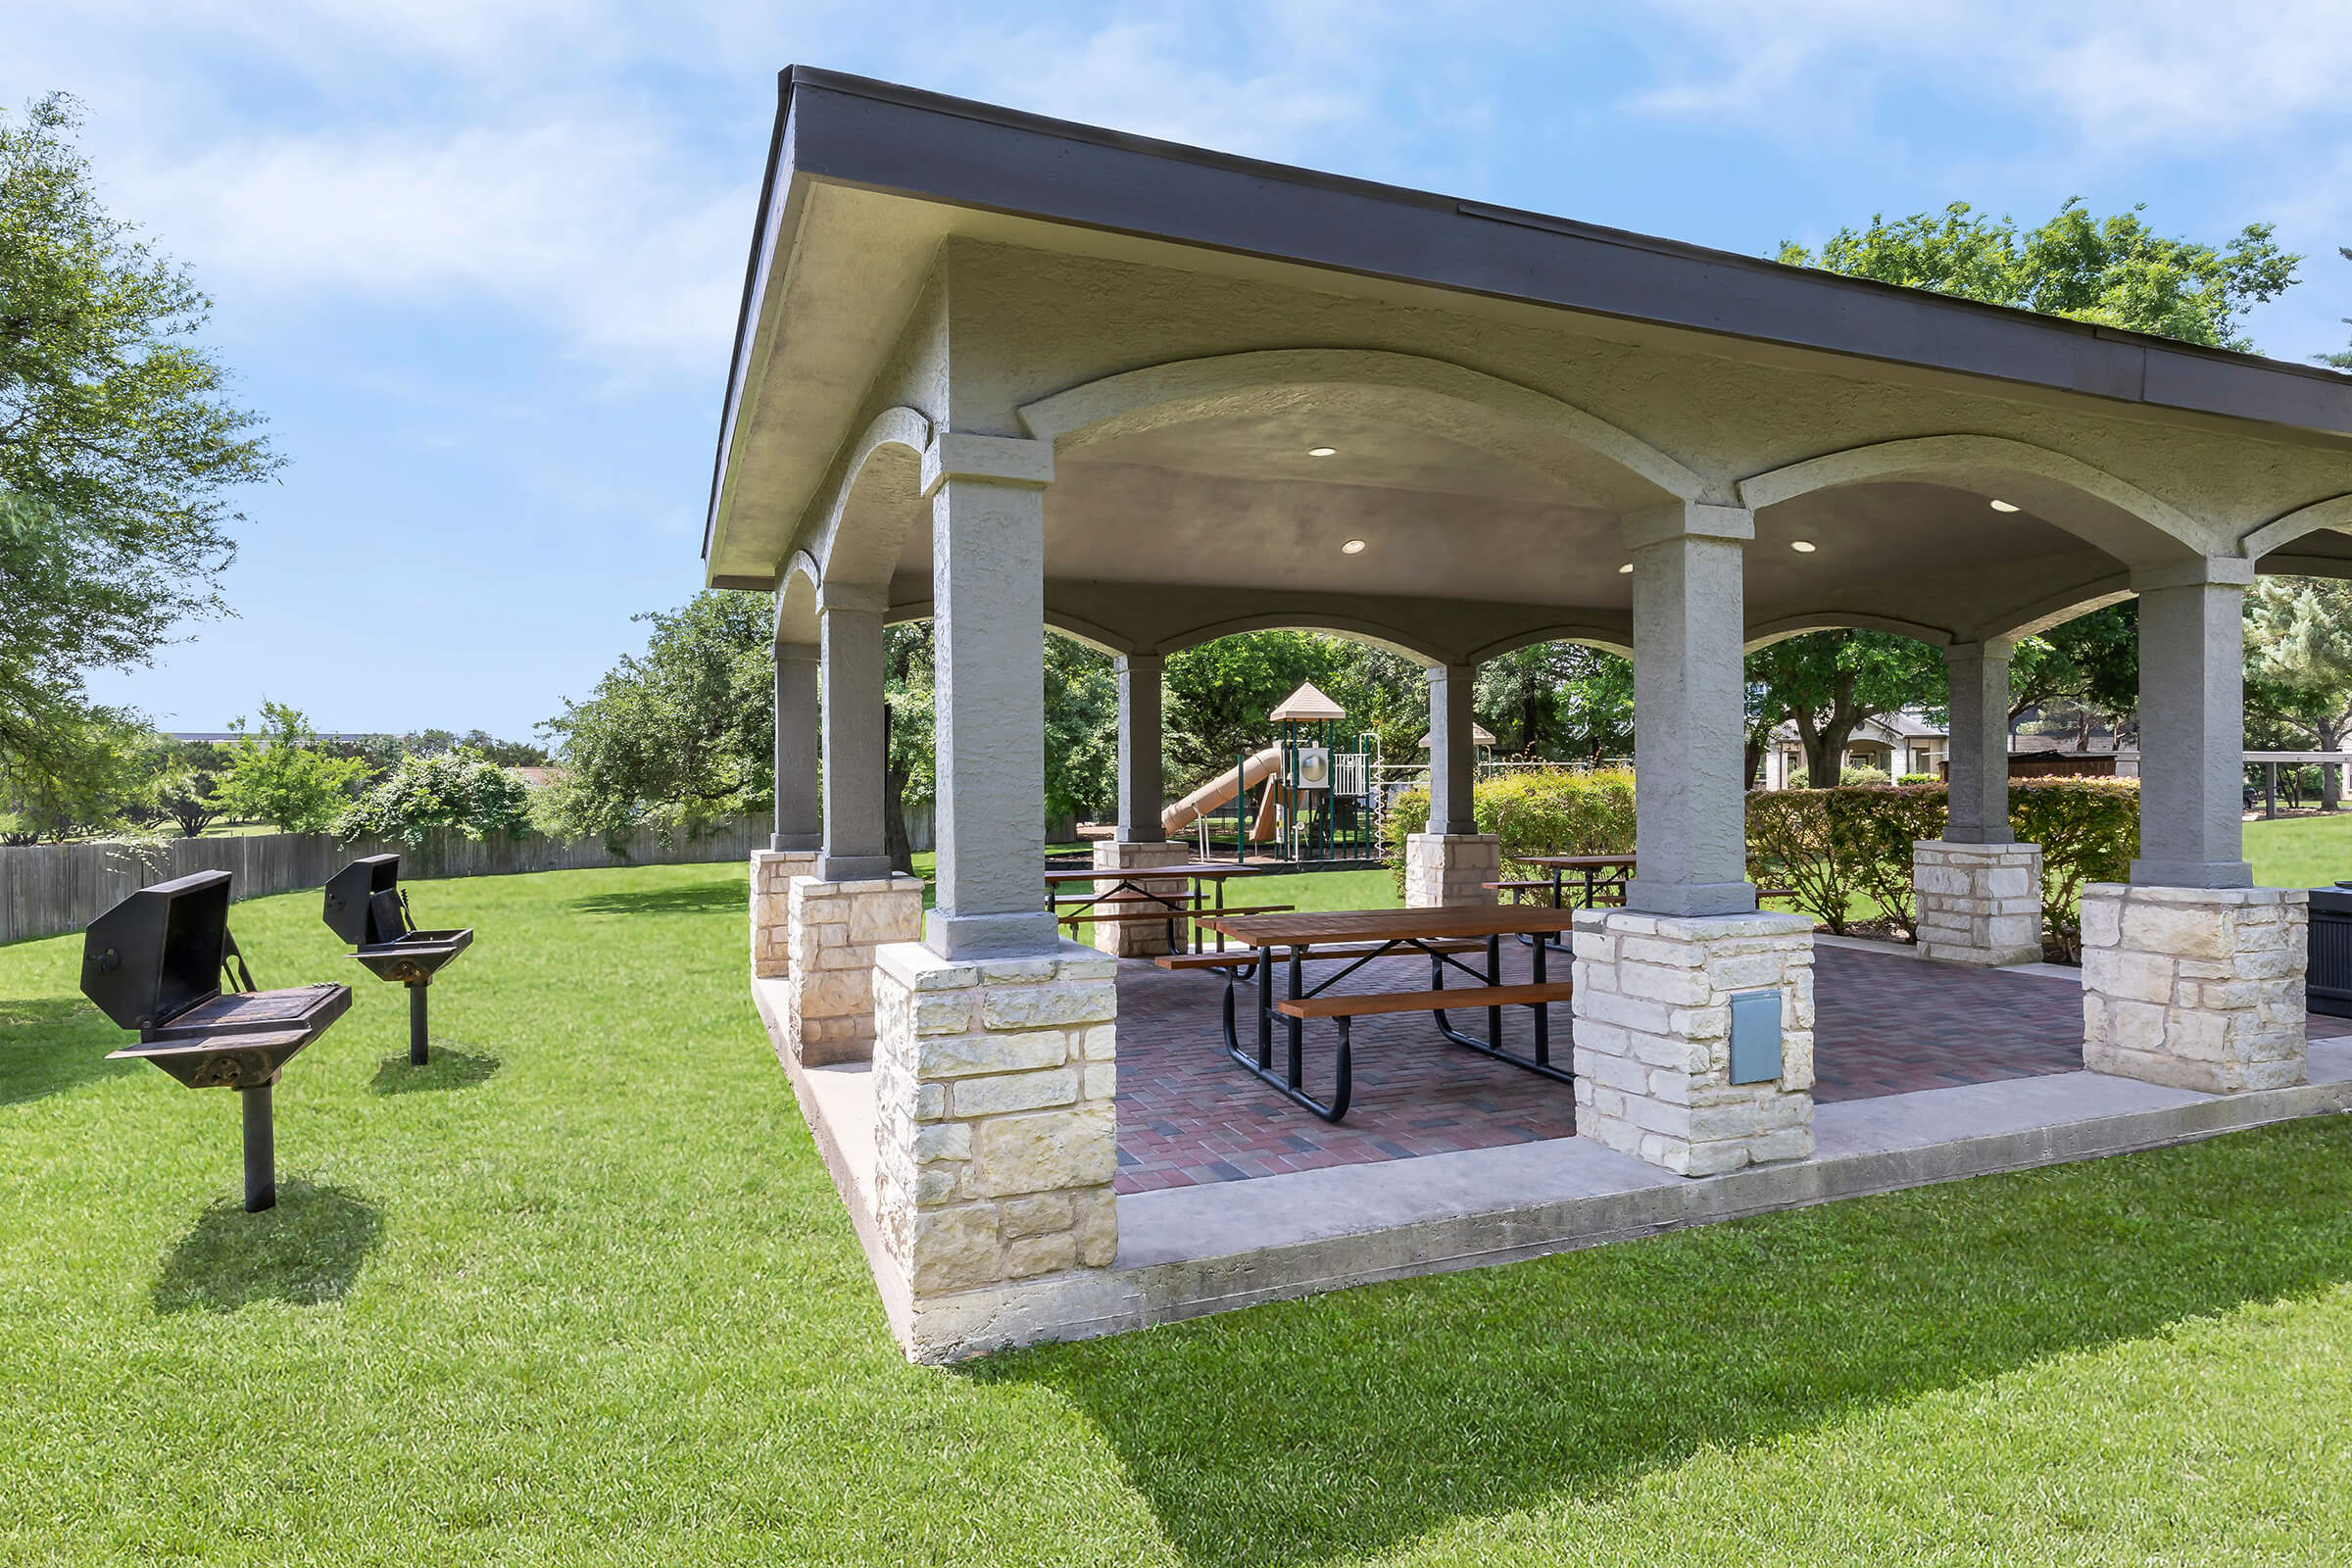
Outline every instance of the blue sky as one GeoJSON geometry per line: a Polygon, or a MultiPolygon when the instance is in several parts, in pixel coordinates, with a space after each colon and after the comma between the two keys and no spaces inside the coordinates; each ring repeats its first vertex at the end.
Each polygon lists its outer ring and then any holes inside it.
{"type": "Polygon", "coordinates": [[[2142,200],[2160,229],[2217,239],[2261,219],[2309,258],[2301,286],[2251,323],[2263,351],[2291,359],[2344,347],[2352,290],[2352,9],[2335,0],[2277,0],[2234,16],[2205,0],[2082,0],[2070,6],[1880,0],[1677,0],[1563,8],[1295,0],[1193,6],[669,4],[656,8],[539,0],[229,0],[68,4],[16,13],[0,62],[0,102],[63,88],[85,102],[85,147],[114,207],[192,267],[217,303],[210,335],[289,462],[280,482],[248,492],[227,592],[239,618],[193,627],[149,669],[100,676],[93,689],[174,729],[216,729],[271,696],[334,731],[477,726],[520,738],[643,638],[627,617],[691,596],[724,366],[779,68],[798,61],[1108,125],[1749,252],[1957,199],[2037,220],[2077,194],[2100,212],[2142,200]]]}

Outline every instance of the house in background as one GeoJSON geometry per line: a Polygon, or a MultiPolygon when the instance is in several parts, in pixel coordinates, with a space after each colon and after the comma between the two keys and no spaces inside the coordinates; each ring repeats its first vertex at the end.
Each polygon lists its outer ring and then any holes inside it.
{"type": "MultiPolygon", "coordinates": [[[[1859,725],[1846,745],[1842,767],[1873,767],[1896,779],[1907,773],[1940,774],[1948,753],[1948,731],[1913,714],[1897,712],[1873,717],[1859,725]]],[[[1808,780],[1804,748],[1793,723],[1784,723],[1774,734],[1763,760],[1763,788],[1776,789],[1805,786],[1808,780]]]]}

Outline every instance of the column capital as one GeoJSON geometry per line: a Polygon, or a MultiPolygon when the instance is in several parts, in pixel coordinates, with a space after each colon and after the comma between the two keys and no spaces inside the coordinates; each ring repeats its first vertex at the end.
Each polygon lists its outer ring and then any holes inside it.
{"type": "Polygon", "coordinates": [[[1054,445],[1048,440],[983,435],[941,431],[937,433],[921,457],[921,498],[928,500],[950,479],[966,479],[1030,488],[1046,488],[1054,481],[1054,445]]]}
{"type": "Polygon", "coordinates": [[[2131,587],[2136,593],[2175,588],[2206,586],[2246,587],[2256,579],[2255,563],[2241,558],[2233,557],[2212,557],[2134,567],[2131,573],[2131,587]]]}
{"type": "Polygon", "coordinates": [[[818,612],[820,615],[839,614],[863,614],[879,616],[887,612],[889,600],[887,586],[845,583],[828,583],[820,587],[818,594],[818,612]]]}
{"type": "Polygon", "coordinates": [[[777,642],[773,649],[773,658],[777,663],[798,662],[817,662],[820,657],[819,645],[811,644],[777,642]]]}
{"type": "Polygon", "coordinates": [[[1745,543],[1755,538],[1753,513],[1743,508],[1701,503],[1680,502],[1624,515],[1621,525],[1624,548],[1635,550],[1678,539],[1709,539],[1745,543]]]}

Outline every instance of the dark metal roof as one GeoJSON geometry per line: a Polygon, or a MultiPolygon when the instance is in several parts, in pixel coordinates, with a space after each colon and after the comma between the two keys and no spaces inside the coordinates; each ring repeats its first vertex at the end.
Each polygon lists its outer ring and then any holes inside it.
{"type": "Polygon", "coordinates": [[[938,202],[1634,320],[2158,407],[2352,435],[2352,378],[2315,367],[2205,347],[1466,200],[1200,149],[796,65],[779,74],[779,104],[731,363],[711,497],[712,521],[781,186],[798,175],[938,202]]]}

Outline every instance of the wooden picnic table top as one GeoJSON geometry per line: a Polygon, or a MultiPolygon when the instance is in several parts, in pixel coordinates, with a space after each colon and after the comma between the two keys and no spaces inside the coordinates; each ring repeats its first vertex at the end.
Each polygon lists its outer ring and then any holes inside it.
{"type": "Polygon", "coordinates": [[[1252,947],[1267,948],[1368,941],[1377,942],[1567,932],[1579,911],[1536,906],[1498,905],[1433,908],[1393,908],[1341,911],[1302,911],[1221,917],[1211,914],[1196,917],[1197,925],[1252,947]]]}
{"type": "Polygon", "coordinates": [[[1175,878],[1182,877],[1205,880],[1221,880],[1236,876],[1263,874],[1266,867],[1228,863],[1195,863],[1179,862],[1160,866],[1142,866],[1123,868],[1099,868],[1050,869],[1044,873],[1048,882],[1175,878]]]}
{"type": "Polygon", "coordinates": [[[1504,858],[1519,863],[1570,869],[1608,869],[1620,867],[1634,867],[1637,858],[1631,854],[1621,855],[1511,855],[1504,858]]]}

